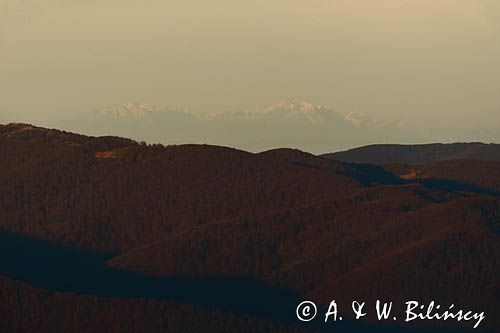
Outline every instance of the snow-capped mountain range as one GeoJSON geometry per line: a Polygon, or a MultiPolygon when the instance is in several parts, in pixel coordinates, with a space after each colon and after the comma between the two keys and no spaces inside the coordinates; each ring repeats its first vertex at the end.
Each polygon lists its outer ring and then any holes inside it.
{"type": "Polygon", "coordinates": [[[110,117],[108,116],[117,117],[126,117],[143,118],[155,113],[164,111],[161,108],[147,104],[143,103],[127,103],[114,107],[110,107],[98,110],[95,110],[92,112],[95,117],[110,117]]]}
{"type": "Polygon", "coordinates": [[[333,122],[347,122],[352,124],[355,128],[376,126],[380,124],[364,114],[357,111],[343,115],[330,108],[321,105],[300,101],[295,101],[281,100],[275,104],[264,109],[252,111],[234,111],[219,113],[192,113],[188,111],[176,110],[152,105],[144,103],[134,102],[126,103],[121,105],[95,110],[91,112],[91,117],[102,118],[120,118],[143,119],[160,114],[173,113],[189,115],[201,121],[210,121],[224,119],[280,119],[284,121],[302,121],[312,124],[325,124],[333,122]]]}
{"type": "Polygon", "coordinates": [[[166,108],[143,103],[131,103],[99,109],[82,115],[60,127],[69,130],[92,135],[114,135],[127,137],[142,141],[167,144],[196,143],[203,143],[229,146],[252,151],[259,151],[280,147],[292,147],[319,153],[374,142],[386,142],[393,135],[400,135],[402,130],[393,124],[376,120],[358,111],[345,114],[340,113],[331,108],[307,102],[282,100],[271,106],[255,111],[242,110],[217,113],[197,113],[166,108]]]}
{"type": "Polygon", "coordinates": [[[110,117],[113,118],[126,118],[143,119],[152,116],[156,114],[169,112],[170,113],[188,113],[187,111],[173,110],[156,106],[150,104],[134,102],[129,102],[121,105],[94,110],[90,112],[91,117],[102,118],[110,117]]]}

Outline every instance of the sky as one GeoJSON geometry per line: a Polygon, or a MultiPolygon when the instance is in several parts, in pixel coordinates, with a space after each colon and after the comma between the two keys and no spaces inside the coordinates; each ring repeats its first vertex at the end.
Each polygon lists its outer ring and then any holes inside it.
{"type": "Polygon", "coordinates": [[[203,112],[260,109],[283,99],[308,101],[330,107],[342,113],[359,111],[381,119],[403,120],[415,124],[433,124],[458,128],[500,126],[500,2],[496,0],[228,0],[86,0],[0,0],[0,118],[31,120],[35,122],[50,118],[58,118],[133,101],[203,112]]]}

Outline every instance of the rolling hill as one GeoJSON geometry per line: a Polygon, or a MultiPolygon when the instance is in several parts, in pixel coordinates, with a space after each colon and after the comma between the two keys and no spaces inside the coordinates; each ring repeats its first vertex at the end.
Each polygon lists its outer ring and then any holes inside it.
{"type": "MultiPolygon", "coordinates": [[[[206,145],[148,145],[117,137],[91,137],[23,124],[11,124],[0,127],[0,255],[3,264],[0,270],[0,330],[15,332],[37,327],[42,331],[75,332],[85,327],[91,332],[180,331],[302,331],[327,329],[319,318],[315,325],[304,326],[294,318],[296,301],[311,298],[326,307],[332,298],[345,305],[352,299],[374,300],[383,298],[397,302],[413,298],[460,304],[491,314],[479,330],[492,331],[500,324],[493,315],[499,306],[500,249],[498,177],[500,166],[497,162],[438,162],[421,165],[415,171],[408,165],[381,166],[346,163],[292,149],[278,149],[257,153],[206,145]]],[[[349,321],[338,328],[347,331],[422,331],[422,326],[382,326],[368,318],[365,326],[349,321]]],[[[448,322],[423,325],[437,331],[467,331],[471,325],[448,322]]]]}
{"type": "Polygon", "coordinates": [[[500,161],[500,145],[496,144],[472,143],[454,143],[450,144],[434,144],[412,145],[405,145],[385,144],[371,145],[334,153],[324,154],[323,156],[331,160],[353,163],[362,163],[379,165],[392,164],[423,164],[435,161],[465,159],[472,159],[500,161]]]}

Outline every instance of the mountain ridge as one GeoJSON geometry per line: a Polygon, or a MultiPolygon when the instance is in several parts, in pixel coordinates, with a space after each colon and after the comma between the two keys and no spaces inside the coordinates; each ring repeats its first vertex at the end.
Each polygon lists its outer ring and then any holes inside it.
{"type": "Polygon", "coordinates": [[[332,108],[308,102],[282,100],[270,106],[253,110],[237,110],[225,112],[197,112],[160,107],[144,103],[131,103],[99,109],[46,123],[47,127],[54,127],[89,135],[114,135],[132,138],[136,140],[166,144],[192,143],[197,144],[207,143],[216,145],[236,147],[254,152],[281,147],[289,146],[316,153],[371,142],[377,138],[383,140],[400,135],[411,137],[415,135],[394,123],[375,120],[359,112],[344,114],[332,108]]]}
{"type": "Polygon", "coordinates": [[[334,153],[323,154],[322,156],[332,160],[354,163],[363,163],[379,165],[392,164],[423,164],[435,161],[443,160],[466,159],[474,159],[500,161],[500,144],[489,144],[478,142],[460,142],[456,143],[442,143],[420,144],[409,145],[387,144],[377,144],[360,147],[334,153]]]}

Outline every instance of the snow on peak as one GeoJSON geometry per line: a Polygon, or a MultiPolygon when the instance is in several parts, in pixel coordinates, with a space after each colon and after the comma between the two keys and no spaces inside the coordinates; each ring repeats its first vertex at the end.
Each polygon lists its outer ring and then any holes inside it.
{"type": "Polygon", "coordinates": [[[143,118],[154,113],[160,112],[164,112],[165,110],[158,107],[143,103],[131,102],[117,106],[95,111],[94,113],[97,117],[106,116],[112,116],[118,118],[130,117],[137,118],[143,118]]]}
{"type": "Polygon", "coordinates": [[[302,101],[294,101],[282,100],[276,104],[266,109],[265,111],[270,112],[278,110],[282,110],[290,112],[295,112],[295,113],[299,112],[304,113],[313,113],[325,109],[323,106],[310,103],[302,101]]]}
{"type": "Polygon", "coordinates": [[[350,122],[354,126],[357,128],[364,127],[373,127],[376,125],[374,120],[368,116],[361,112],[357,111],[353,111],[345,116],[345,119],[350,122]]]}
{"type": "Polygon", "coordinates": [[[294,101],[282,100],[276,104],[263,110],[258,113],[262,116],[268,116],[283,117],[288,119],[295,118],[304,118],[314,124],[322,123],[332,119],[332,117],[337,118],[338,114],[334,111],[323,106],[301,101],[294,101]]]}

